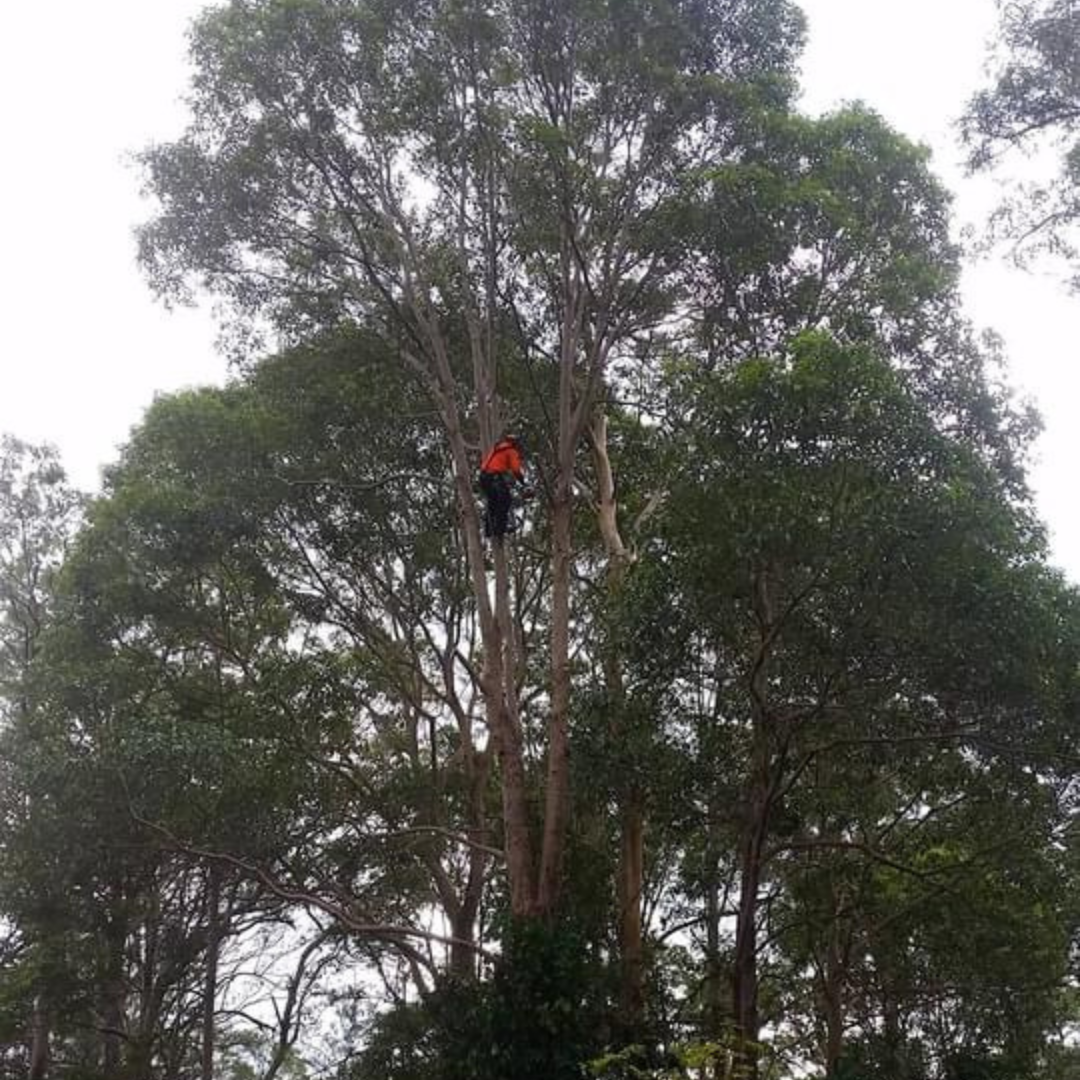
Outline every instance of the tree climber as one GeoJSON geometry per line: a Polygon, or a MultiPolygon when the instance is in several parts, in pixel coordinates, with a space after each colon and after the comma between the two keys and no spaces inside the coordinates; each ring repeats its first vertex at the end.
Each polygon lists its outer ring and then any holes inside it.
{"type": "Polygon", "coordinates": [[[512,514],[515,488],[524,491],[524,474],[520,442],[514,434],[506,434],[484,455],[479,474],[479,484],[486,501],[484,520],[485,536],[498,539],[517,528],[512,514]]]}

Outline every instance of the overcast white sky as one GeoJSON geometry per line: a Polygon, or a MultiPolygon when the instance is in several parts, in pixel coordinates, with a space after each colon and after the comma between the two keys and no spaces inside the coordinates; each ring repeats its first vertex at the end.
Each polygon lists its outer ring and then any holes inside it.
{"type": "MultiPolygon", "coordinates": [[[[132,227],[147,215],[125,154],[180,130],[185,70],[184,28],[203,0],[40,0],[6,6],[0,18],[0,131],[5,151],[0,177],[0,430],[57,444],[75,481],[90,488],[156,392],[225,378],[225,364],[213,349],[215,331],[209,312],[167,312],[153,301],[135,266],[132,227]]],[[[803,66],[806,110],[816,113],[856,97],[869,103],[904,133],[933,147],[935,167],[956,194],[958,222],[978,222],[992,200],[993,182],[963,178],[953,124],[966,98],[981,82],[986,42],[994,26],[994,0],[802,0],[811,25],[803,66]]],[[[1055,561],[1080,583],[1080,506],[1075,498],[1073,469],[1080,458],[1080,417],[1074,416],[1080,299],[1068,296],[1053,274],[1027,275],[993,259],[968,268],[964,292],[971,318],[1002,333],[1011,359],[1011,382],[1037,402],[1046,424],[1034,475],[1042,514],[1051,527],[1055,561]]]]}

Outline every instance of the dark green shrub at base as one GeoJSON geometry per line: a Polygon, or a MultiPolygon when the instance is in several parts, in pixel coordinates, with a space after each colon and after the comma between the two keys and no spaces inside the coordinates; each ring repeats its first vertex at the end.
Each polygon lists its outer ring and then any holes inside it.
{"type": "Polygon", "coordinates": [[[574,927],[536,922],[512,926],[491,980],[483,983],[447,983],[421,1004],[393,1010],[381,1017],[366,1049],[341,1080],[581,1080],[583,1065],[601,1051],[607,1030],[603,967],[574,927]]]}

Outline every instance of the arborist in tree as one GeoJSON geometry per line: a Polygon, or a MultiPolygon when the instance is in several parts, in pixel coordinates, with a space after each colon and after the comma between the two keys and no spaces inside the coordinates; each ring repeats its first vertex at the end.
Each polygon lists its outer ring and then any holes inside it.
{"type": "Polygon", "coordinates": [[[517,528],[513,515],[515,490],[525,493],[523,465],[520,442],[514,434],[505,434],[484,456],[480,469],[479,484],[486,501],[484,520],[485,536],[498,539],[517,528]]]}

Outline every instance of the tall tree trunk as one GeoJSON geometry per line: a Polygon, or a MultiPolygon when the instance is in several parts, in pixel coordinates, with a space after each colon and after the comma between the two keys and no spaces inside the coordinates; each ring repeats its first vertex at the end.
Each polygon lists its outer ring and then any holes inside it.
{"type": "Polygon", "coordinates": [[[496,744],[501,772],[507,862],[511,888],[511,910],[518,918],[533,915],[537,908],[533,863],[533,847],[528,811],[528,793],[523,740],[516,691],[516,665],[513,624],[511,614],[508,558],[504,541],[492,544],[495,570],[497,642],[493,646],[499,652],[498,669],[500,677],[502,723],[496,744]]]}
{"type": "MultiPolygon", "coordinates": [[[[643,921],[645,809],[642,788],[631,776],[619,789],[620,855],[618,871],[619,937],[621,968],[621,1011],[628,1038],[635,1041],[641,1030],[645,1017],[645,969],[643,921]]],[[[606,581],[608,610],[612,613],[619,602],[632,559],[619,530],[616,492],[609,452],[607,419],[601,407],[593,416],[590,433],[597,490],[597,519],[607,558],[606,581]]],[[[626,736],[626,693],[621,642],[616,633],[614,620],[609,617],[605,633],[603,667],[611,716],[610,731],[613,742],[621,742],[626,736]]]]}
{"type": "MultiPolygon", "coordinates": [[[[527,781],[516,689],[517,668],[511,628],[509,578],[504,542],[492,543],[495,572],[495,601],[493,610],[489,593],[481,531],[471,484],[473,473],[463,435],[457,385],[437,315],[428,309],[424,288],[409,294],[410,305],[431,348],[436,392],[454,465],[458,505],[482,639],[484,658],[481,685],[489,731],[497,757],[503,808],[504,843],[512,915],[525,918],[537,912],[535,852],[530,822],[527,781]]],[[[491,106],[489,73],[472,70],[467,89],[475,111],[470,117],[465,109],[458,115],[462,165],[457,180],[457,249],[464,281],[471,275],[470,241],[480,238],[483,252],[483,292],[466,295],[462,309],[469,342],[477,426],[482,448],[490,447],[504,424],[498,399],[495,321],[498,302],[499,205],[498,142],[488,137],[488,110],[491,106]],[[479,134],[476,144],[488,155],[479,178],[471,177],[465,147],[479,134]],[[469,204],[474,198],[477,204],[470,215],[469,204]]],[[[463,905],[459,918],[478,910],[478,901],[463,905]]],[[[471,966],[475,958],[459,956],[451,967],[471,966]]]]}
{"type": "Polygon", "coordinates": [[[552,568],[551,647],[551,700],[548,727],[548,750],[543,843],[537,904],[538,913],[552,914],[558,902],[561,890],[565,836],[569,814],[569,724],[570,678],[569,649],[572,502],[572,466],[560,468],[552,509],[553,547],[552,568]]]}
{"type": "Polygon", "coordinates": [[[499,765],[503,812],[504,837],[512,914],[525,918],[536,912],[532,838],[529,824],[528,795],[521,734],[517,716],[511,714],[507,696],[508,681],[514,679],[514,672],[505,670],[505,650],[499,622],[509,627],[509,578],[504,544],[492,545],[496,576],[496,601],[493,607],[490,596],[478,513],[472,487],[472,470],[460,422],[453,378],[448,360],[442,355],[438,362],[439,402],[453,462],[457,503],[483,646],[483,665],[480,678],[487,722],[499,765]]]}
{"type": "Polygon", "coordinates": [[[541,913],[552,913],[561,893],[565,840],[570,808],[569,762],[570,654],[570,620],[574,481],[576,456],[585,421],[589,418],[588,390],[584,389],[578,401],[577,368],[586,308],[586,295],[574,252],[573,215],[567,208],[562,225],[560,264],[562,312],[559,346],[558,424],[556,473],[552,502],[552,574],[550,648],[551,681],[544,825],[537,907],[541,913]]]}
{"type": "Polygon", "coordinates": [[[645,816],[639,789],[633,784],[624,793],[621,820],[619,903],[620,917],[619,935],[621,959],[621,1003],[624,1023],[629,1033],[640,1032],[645,1020],[645,963],[643,933],[642,902],[644,879],[644,842],[645,816]]]}
{"type": "Polygon", "coordinates": [[[845,1019],[845,997],[851,946],[851,932],[844,915],[844,909],[847,899],[843,885],[831,889],[830,923],[824,963],[821,968],[821,1005],[825,1028],[825,1038],[822,1054],[826,1077],[832,1078],[837,1071],[843,1051],[845,1019]]]}
{"type": "Polygon", "coordinates": [[[718,1041],[724,1036],[725,996],[721,952],[721,921],[723,916],[720,874],[721,851],[720,820],[713,798],[709,799],[705,861],[705,892],[706,944],[704,962],[704,1035],[707,1040],[718,1041]]]}
{"type": "MultiPolygon", "coordinates": [[[[101,1013],[102,1017],[102,1062],[104,1074],[109,1077],[121,1076],[122,1052],[125,1033],[125,1014],[126,994],[125,971],[125,949],[127,937],[126,920],[114,910],[110,917],[105,934],[106,961],[101,989],[102,997],[101,1013]]],[[[113,903],[122,902],[118,890],[113,890],[113,903]]]]}
{"type": "Polygon", "coordinates": [[[757,915],[762,866],[763,845],[767,829],[768,802],[766,777],[759,773],[752,787],[750,802],[750,819],[744,833],[740,855],[740,896],[732,976],[732,992],[739,1064],[742,1069],[741,1080],[756,1080],[757,1074],[759,1033],[757,952],[758,948],[758,932],[757,915]]]}
{"type": "Polygon", "coordinates": [[[30,1039],[29,1080],[47,1080],[50,1066],[50,1020],[44,992],[40,992],[35,996],[31,1016],[30,1039]]]}
{"type": "Polygon", "coordinates": [[[774,724],[769,705],[769,677],[775,620],[768,567],[762,567],[755,576],[755,609],[759,639],[758,650],[751,667],[748,688],[751,708],[752,738],[749,787],[740,852],[740,899],[737,920],[732,983],[738,1060],[746,1080],[756,1080],[758,1069],[760,1024],[758,1006],[758,904],[770,812],[782,769],[783,757],[774,765],[771,746],[774,724]]]}
{"type": "Polygon", "coordinates": [[[486,877],[488,857],[479,846],[488,842],[487,818],[485,804],[489,760],[486,754],[466,748],[466,768],[469,784],[470,822],[469,837],[476,846],[470,849],[468,875],[460,902],[452,920],[453,935],[456,940],[451,947],[450,962],[451,975],[457,980],[470,981],[477,977],[477,952],[471,946],[476,939],[478,930],[477,925],[486,877]]]}

